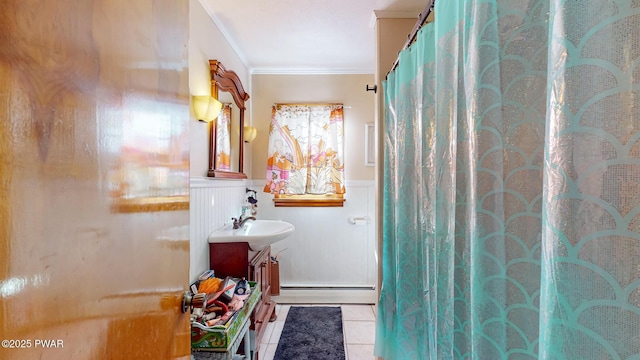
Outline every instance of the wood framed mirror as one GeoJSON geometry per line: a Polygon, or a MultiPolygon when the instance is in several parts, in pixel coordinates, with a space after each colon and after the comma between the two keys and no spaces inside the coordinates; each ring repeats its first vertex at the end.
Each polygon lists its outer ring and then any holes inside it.
{"type": "Polygon", "coordinates": [[[217,60],[210,60],[211,86],[211,95],[224,104],[222,115],[226,113],[224,121],[229,121],[227,131],[217,131],[220,118],[210,123],[209,165],[208,176],[218,178],[246,179],[247,177],[243,170],[244,144],[243,136],[245,104],[249,98],[249,94],[245,92],[239,77],[234,71],[228,70],[217,60]],[[229,163],[222,166],[220,160],[221,143],[229,144],[229,154],[223,154],[230,159],[229,163]],[[228,139],[220,139],[227,134],[231,137],[228,139]]]}

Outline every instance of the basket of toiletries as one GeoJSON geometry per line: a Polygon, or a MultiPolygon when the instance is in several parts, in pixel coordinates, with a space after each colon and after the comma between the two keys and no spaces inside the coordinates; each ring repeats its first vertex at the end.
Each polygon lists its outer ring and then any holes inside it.
{"type": "Polygon", "coordinates": [[[197,351],[225,351],[231,347],[244,326],[250,321],[251,312],[260,298],[260,288],[257,283],[235,278],[228,277],[224,279],[212,277],[203,280],[201,277],[192,287],[192,291],[195,290],[199,293],[207,293],[206,307],[193,312],[191,316],[191,348],[197,351]]]}

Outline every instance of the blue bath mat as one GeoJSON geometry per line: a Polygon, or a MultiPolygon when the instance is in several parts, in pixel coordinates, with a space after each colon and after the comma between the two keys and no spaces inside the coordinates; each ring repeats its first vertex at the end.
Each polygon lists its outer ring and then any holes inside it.
{"type": "Polygon", "coordinates": [[[346,360],[344,345],[341,308],[325,306],[304,307],[292,306],[289,310],[279,342],[273,360],[346,360]]]}

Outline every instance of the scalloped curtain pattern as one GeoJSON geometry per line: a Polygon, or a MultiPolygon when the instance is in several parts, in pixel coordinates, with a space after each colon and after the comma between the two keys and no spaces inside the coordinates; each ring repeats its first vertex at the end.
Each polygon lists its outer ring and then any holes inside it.
{"type": "Polygon", "coordinates": [[[375,354],[385,359],[640,359],[640,0],[590,1],[537,1],[533,0],[469,1],[436,1],[436,22],[422,27],[417,42],[400,54],[399,67],[384,81],[385,105],[382,283],[377,322],[375,354]]]}
{"type": "Polygon", "coordinates": [[[283,105],[279,104],[272,107],[272,120],[269,132],[268,159],[264,192],[279,194],[297,195],[310,194],[316,195],[329,194],[345,194],[344,177],[344,158],[343,105],[283,105]]]}

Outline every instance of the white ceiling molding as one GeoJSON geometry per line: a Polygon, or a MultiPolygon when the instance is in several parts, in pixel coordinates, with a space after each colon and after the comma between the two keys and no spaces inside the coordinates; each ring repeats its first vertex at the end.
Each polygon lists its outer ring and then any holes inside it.
{"type": "Polygon", "coordinates": [[[418,19],[420,15],[420,12],[417,13],[413,12],[406,12],[390,11],[386,11],[374,10],[373,12],[377,19],[378,18],[413,18],[418,19]]]}
{"type": "Polygon", "coordinates": [[[253,74],[283,75],[329,75],[352,74],[354,75],[373,74],[373,72],[364,70],[362,68],[346,69],[340,69],[312,68],[253,68],[249,71],[253,74]]]}
{"type": "Polygon", "coordinates": [[[375,65],[376,20],[384,18],[413,19],[417,20],[425,5],[425,0],[325,0],[321,1],[277,0],[264,1],[246,0],[225,1],[215,0],[199,0],[230,45],[242,60],[251,74],[375,74],[375,65]]]}
{"type": "Polygon", "coordinates": [[[369,25],[370,28],[375,28],[376,20],[383,18],[396,18],[400,19],[400,18],[404,19],[409,18],[419,19],[420,13],[417,14],[413,12],[407,12],[389,11],[373,10],[369,25]]]}
{"type": "Polygon", "coordinates": [[[201,4],[216,26],[220,31],[227,42],[231,47],[245,67],[245,68],[249,68],[248,62],[246,56],[242,52],[233,39],[226,30],[221,24],[221,22],[214,13],[208,4],[206,0],[199,0],[200,4],[201,4]]]}

